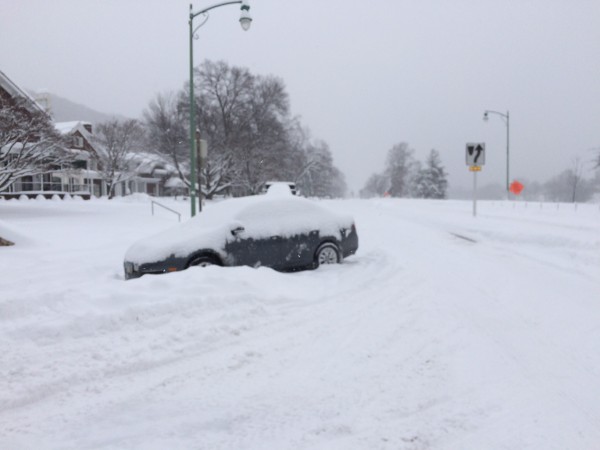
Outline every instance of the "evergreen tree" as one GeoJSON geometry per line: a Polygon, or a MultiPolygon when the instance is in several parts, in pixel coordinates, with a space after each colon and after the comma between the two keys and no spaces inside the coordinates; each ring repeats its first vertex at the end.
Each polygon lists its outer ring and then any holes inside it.
{"type": "Polygon", "coordinates": [[[415,191],[417,197],[425,198],[442,199],[446,198],[446,193],[448,184],[447,179],[447,174],[441,163],[439,152],[434,149],[432,149],[427,158],[425,165],[425,167],[419,170],[415,182],[415,191]]]}

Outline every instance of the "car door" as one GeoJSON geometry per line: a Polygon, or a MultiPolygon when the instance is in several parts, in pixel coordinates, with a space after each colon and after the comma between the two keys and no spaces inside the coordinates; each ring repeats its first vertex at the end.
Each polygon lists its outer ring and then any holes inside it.
{"type": "Polygon", "coordinates": [[[269,232],[260,231],[260,224],[256,224],[249,221],[231,231],[232,236],[225,245],[225,250],[228,256],[228,260],[229,264],[238,266],[242,265],[256,267],[262,266],[269,267],[280,270],[285,270],[294,266],[297,262],[297,255],[300,251],[299,247],[303,240],[297,236],[291,237],[284,234],[273,231],[269,232]]]}
{"type": "Polygon", "coordinates": [[[278,235],[269,235],[263,236],[252,233],[253,229],[252,224],[249,224],[249,230],[244,227],[238,227],[238,231],[232,232],[233,238],[229,239],[226,245],[225,250],[232,265],[245,265],[255,267],[264,266],[278,268],[281,266],[281,262],[283,255],[283,246],[285,243],[285,239],[278,235]]]}
{"type": "Polygon", "coordinates": [[[256,240],[248,235],[248,234],[243,226],[237,226],[231,230],[231,236],[227,241],[225,245],[225,251],[227,255],[227,260],[228,264],[238,266],[243,265],[252,266],[256,266],[258,262],[256,247],[256,240]]]}
{"type": "Polygon", "coordinates": [[[280,247],[281,255],[280,270],[289,270],[305,268],[312,264],[315,249],[318,244],[319,237],[319,232],[315,230],[308,233],[298,233],[287,237],[282,243],[280,247]]]}

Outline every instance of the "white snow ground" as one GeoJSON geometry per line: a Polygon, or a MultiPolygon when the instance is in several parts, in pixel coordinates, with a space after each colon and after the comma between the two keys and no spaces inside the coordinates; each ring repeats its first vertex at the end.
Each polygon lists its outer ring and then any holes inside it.
{"type": "MultiPolygon", "coordinates": [[[[354,214],[360,238],[359,252],[340,265],[287,275],[263,268],[193,268],[183,272],[123,281],[122,256],[131,242],[176,224],[176,218],[164,210],[151,217],[148,199],[134,198],[110,201],[0,201],[0,234],[18,241],[15,247],[0,247],[0,449],[179,449],[600,449],[600,211],[597,205],[547,205],[501,202],[479,203],[479,217],[473,219],[469,201],[354,200],[322,202],[330,209],[354,214]]],[[[188,203],[163,200],[188,215],[188,203]]]]}

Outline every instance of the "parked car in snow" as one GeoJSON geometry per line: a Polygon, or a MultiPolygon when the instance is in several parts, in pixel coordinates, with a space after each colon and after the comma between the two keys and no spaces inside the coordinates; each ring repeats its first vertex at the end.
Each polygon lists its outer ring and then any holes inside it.
{"type": "Polygon", "coordinates": [[[281,181],[268,181],[263,185],[262,193],[267,193],[267,192],[283,188],[288,189],[294,195],[298,195],[298,194],[295,182],[281,181]]]}
{"type": "Polygon", "coordinates": [[[289,194],[283,195],[278,191],[274,196],[270,194],[226,200],[208,205],[202,213],[182,225],[137,242],[126,251],[124,266],[126,279],[136,278],[146,274],[158,274],[183,270],[193,266],[219,265],[224,266],[266,266],[278,270],[287,271],[316,268],[322,264],[338,263],[358,250],[358,238],[356,228],[352,217],[331,212],[315,202],[289,194]]]}

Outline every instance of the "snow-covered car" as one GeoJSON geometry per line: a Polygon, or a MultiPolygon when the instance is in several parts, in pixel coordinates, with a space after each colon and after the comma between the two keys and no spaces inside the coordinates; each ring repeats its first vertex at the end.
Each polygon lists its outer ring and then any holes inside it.
{"type": "Polygon", "coordinates": [[[126,279],[136,278],[146,274],[158,274],[183,270],[193,266],[219,265],[224,266],[266,266],[277,270],[288,271],[315,268],[323,264],[337,263],[356,252],[358,247],[358,237],[354,221],[351,216],[335,213],[310,200],[292,195],[288,191],[287,195],[261,195],[227,200],[208,205],[201,214],[181,225],[137,242],[126,251],[124,266],[126,279]]]}
{"type": "Polygon", "coordinates": [[[280,186],[290,191],[294,195],[298,195],[298,194],[295,182],[279,181],[268,181],[263,185],[262,193],[266,193],[275,190],[280,189],[280,186]]]}

